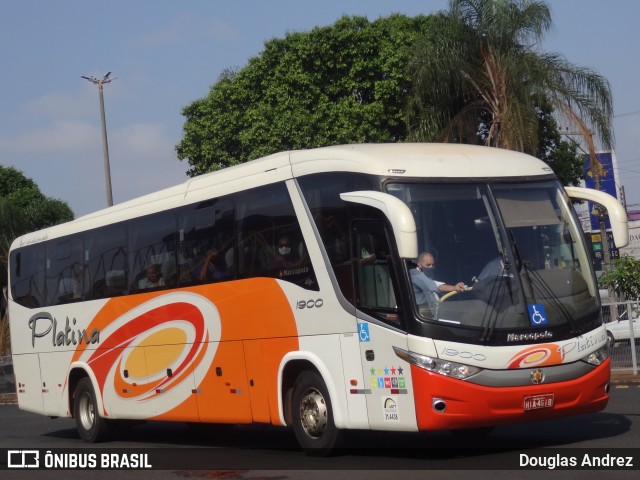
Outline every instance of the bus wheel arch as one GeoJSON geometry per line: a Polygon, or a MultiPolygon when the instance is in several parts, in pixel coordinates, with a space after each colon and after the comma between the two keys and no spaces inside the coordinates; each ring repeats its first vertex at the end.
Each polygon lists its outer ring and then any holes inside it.
{"type": "Polygon", "coordinates": [[[98,443],[109,439],[111,435],[111,426],[108,420],[100,415],[100,411],[99,404],[91,378],[87,375],[80,375],[76,377],[75,384],[72,391],[71,376],[69,390],[73,392],[72,410],[78,432],[82,440],[89,443],[98,443]]]}
{"type": "Polygon", "coordinates": [[[89,375],[85,369],[76,367],[70,371],[68,378],[68,410],[73,418],[75,414],[75,409],[74,405],[75,399],[75,393],[78,383],[81,379],[86,377],[89,378],[89,375]]]}
{"type": "Polygon", "coordinates": [[[307,360],[294,360],[288,362],[282,372],[282,384],[281,392],[282,398],[283,414],[286,425],[291,425],[293,420],[292,413],[292,401],[294,388],[296,381],[301,373],[305,371],[314,371],[319,374],[318,370],[314,364],[307,360]]]}
{"type": "Polygon", "coordinates": [[[289,364],[283,373],[283,392],[284,414],[287,424],[292,426],[299,444],[309,455],[320,456],[327,455],[340,444],[341,431],[335,426],[334,411],[330,394],[322,375],[310,362],[300,361],[289,364]]]}

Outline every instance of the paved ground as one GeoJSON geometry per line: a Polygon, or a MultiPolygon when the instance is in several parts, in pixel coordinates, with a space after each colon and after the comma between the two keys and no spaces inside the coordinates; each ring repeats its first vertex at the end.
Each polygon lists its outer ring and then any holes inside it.
{"type": "Polygon", "coordinates": [[[634,375],[632,370],[626,370],[622,371],[612,371],[611,376],[611,384],[636,383],[640,383],[640,372],[634,375]]]}

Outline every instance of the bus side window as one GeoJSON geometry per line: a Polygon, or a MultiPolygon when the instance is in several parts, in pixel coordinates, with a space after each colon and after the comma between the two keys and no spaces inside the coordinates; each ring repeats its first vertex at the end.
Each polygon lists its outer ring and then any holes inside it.
{"type": "Polygon", "coordinates": [[[155,214],[129,221],[128,236],[128,254],[129,258],[128,269],[132,276],[129,288],[130,292],[134,292],[144,286],[148,275],[153,270],[160,280],[160,286],[164,288],[173,288],[176,283],[176,215],[172,212],[155,214]]]}
{"type": "Polygon", "coordinates": [[[44,244],[39,245],[33,245],[18,251],[13,252],[14,260],[13,264],[20,267],[11,272],[11,279],[12,297],[19,304],[28,308],[35,308],[44,306],[46,301],[46,287],[44,266],[46,257],[44,244]]]}
{"type": "Polygon", "coordinates": [[[390,249],[383,224],[373,221],[356,221],[353,226],[352,235],[353,261],[355,265],[356,305],[364,310],[368,310],[385,320],[397,320],[397,316],[393,314],[397,309],[395,279],[390,254],[390,249]]]}
{"type": "Polygon", "coordinates": [[[55,240],[47,243],[47,261],[48,265],[47,280],[47,305],[53,305],[81,300],[83,293],[83,266],[82,257],[83,247],[82,236],[78,235],[59,241],[55,240]]]}
{"type": "Polygon", "coordinates": [[[115,224],[92,231],[87,235],[85,245],[85,257],[87,272],[86,280],[89,284],[86,294],[86,299],[95,299],[121,295],[127,292],[127,241],[125,224],[115,224]]]}
{"type": "Polygon", "coordinates": [[[178,280],[180,285],[220,282],[233,279],[234,253],[234,216],[233,201],[231,197],[215,198],[184,209],[179,221],[178,280]]]}
{"type": "Polygon", "coordinates": [[[236,208],[238,224],[239,271],[239,276],[244,278],[261,276],[277,278],[292,283],[309,290],[318,290],[317,280],[304,243],[302,233],[285,184],[274,184],[238,194],[236,208]],[[288,250],[284,255],[279,249],[286,243],[288,250]]]}

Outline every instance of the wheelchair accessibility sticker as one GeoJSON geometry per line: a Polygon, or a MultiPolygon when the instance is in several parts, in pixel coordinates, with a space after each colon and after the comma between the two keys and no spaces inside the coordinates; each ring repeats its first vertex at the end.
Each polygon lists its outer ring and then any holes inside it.
{"type": "Polygon", "coordinates": [[[366,323],[359,323],[358,326],[359,341],[362,342],[370,342],[369,327],[370,326],[366,323]]]}
{"type": "Polygon", "coordinates": [[[529,315],[530,321],[530,325],[534,327],[539,326],[547,325],[548,321],[545,310],[544,305],[540,304],[527,304],[529,315]]]}

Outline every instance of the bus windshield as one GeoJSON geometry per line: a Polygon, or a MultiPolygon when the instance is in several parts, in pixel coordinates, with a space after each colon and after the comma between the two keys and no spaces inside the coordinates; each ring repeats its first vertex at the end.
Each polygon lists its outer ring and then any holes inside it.
{"type": "Polygon", "coordinates": [[[473,331],[472,339],[482,343],[493,343],[555,340],[589,330],[596,326],[599,310],[595,282],[585,244],[570,204],[559,183],[552,181],[517,184],[494,183],[458,184],[395,183],[387,184],[387,191],[401,199],[411,208],[416,222],[420,255],[416,260],[406,262],[406,272],[414,291],[413,297],[420,321],[473,331]]]}

